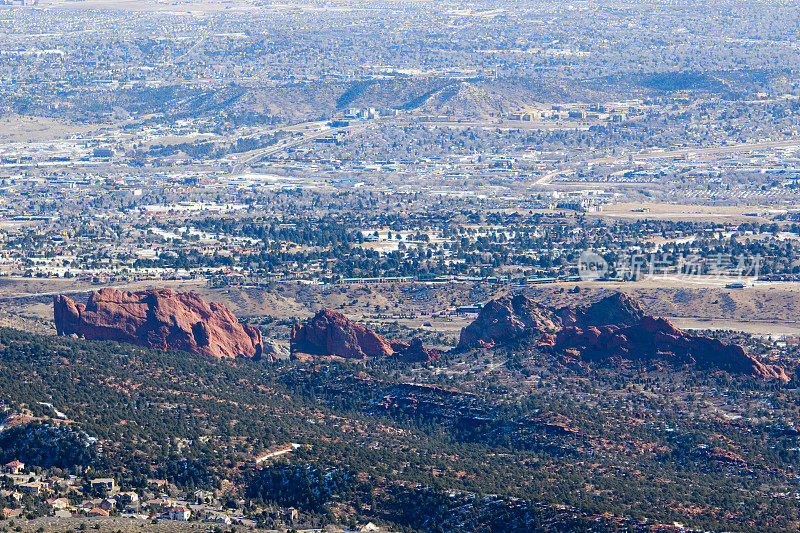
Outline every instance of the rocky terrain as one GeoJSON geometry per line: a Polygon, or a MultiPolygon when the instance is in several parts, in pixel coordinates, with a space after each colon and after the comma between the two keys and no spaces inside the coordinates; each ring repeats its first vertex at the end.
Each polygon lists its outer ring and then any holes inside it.
{"type": "Polygon", "coordinates": [[[486,348],[527,338],[535,338],[541,348],[552,349],[562,354],[566,362],[587,361],[639,361],[664,362],[676,366],[689,364],[701,368],[722,370],[734,374],[742,374],[764,379],[777,379],[788,383],[789,379],[783,367],[766,364],[745,352],[741,346],[725,343],[717,339],[687,333],[673,326],[668,320],[647,315],[637,301],[621,293],[615,293],[589,305],[557,308],[541,305],[522,295],[491,300],[484,306],[476,320],[461,331],[458,349],[486,348]]]}
{"type": "Polygon", "coordinates": [[[552,309],[538,303],[523,295],[516,295],[512,297],[503,297],[491,300],[485,304],[476,320],[462,329],[457,349],[480,348],[488,348],[538,333],[552,332],[560,328],[560,321],[552,309]]]}
{"type": "Polygon", "coordinates": [[[409,343],[387,339],[373,331],[350,320],[341,313],[328,309],[323,309],[316,314],[307,326],[296,324],[292,330],[290,343],[292,356],[298,359],[313,357],[352,359],[382,358],[397,357],[407,362],[429,361],[438,359],[440,355],[437,351],[424,348],[420,340],[415,338],[409,343]]]}
{"type": "Polygon", "coordinates": [[[112,288],[105,288],[91,294],[86,304],[77,303],[64,295],[54,296],[54,318],[58,335],[71,335],[90,340],[110,340],[129,343],[152,348],[182,350],[201,355],[218,358],[234,358],[238,357],[261,358],[263,350],[262,332],[251,326],[240,323],[223,305],[206,302],[194,292],[176,293],[168,289],[131,292],[125,292],[112,288]]]}

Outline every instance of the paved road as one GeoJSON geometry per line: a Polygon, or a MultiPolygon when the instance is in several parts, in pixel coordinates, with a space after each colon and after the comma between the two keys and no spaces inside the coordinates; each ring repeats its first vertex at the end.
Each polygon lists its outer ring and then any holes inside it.
{"type": "MultiPolygon", "coordinates": [[[[89,293],[103,287],[110,286],[122,290],[128,289],[133,290],[143,290],[154,286],[156,282],[150,281],[141,281],[122,284],[112,284],[100,286],[93,286],[78,288],[64,288],[63,290],[39,292],[15,293],[0,292],[0,300],[20,299],[44,297],[50,297],[61,294],[78,294],[89,293]]],[[[176,281],[163,281],[158,283],[158,286],[167,287],[177,285],[185,286],[189,285],[200,286],[204,286],[207,284],[206,280],[180,280],[176,281]]]]}
{"type": "Polygon", "coordinates": [[[333,128],[315,129],[311,131],[301,131],[307,126],[321,128],[324,123],[316,122],[296,125],[291,128],[287,128],[288,131],[299,131],[304,134],[298,138],[293,138],[269,147],[259,149],[244,153],[245,159],[234,166],[231,173],[235,175],[243,173],[249,166],[270,156],[288,149],[300,146],[321,137],[347,132],[352,133],[359,131],[363,131],[371,123],[361,123],[348,126],[333,128]]]}

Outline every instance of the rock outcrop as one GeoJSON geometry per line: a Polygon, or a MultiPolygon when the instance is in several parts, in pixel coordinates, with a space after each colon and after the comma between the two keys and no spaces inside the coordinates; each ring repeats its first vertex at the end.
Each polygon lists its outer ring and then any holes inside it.
{"type": "Polygon", "coordinates": [[[572,325],[561,330],[556,337],[555,348],[566,354],[575,356],[585,361],[623,360],[634,361],[663,361],[675,366],[689,365],[712,370],[721,370],[734,374],[750,375],[765,379],[790,380],[781,366],[766,364],[746,353],[741,346],[727,343],[709,337],[689,334],[676,328],[667,319],[645,316],[636,324],[622,327],[614,325],[576,327],[572,325]]]}
{"type": "Polygon", "coordinates": [[[292,330],[290,345],[292,356],[297,359],[320,358],[337,358],[355,360],[396,357],[408,362],[431,361],[439,358],[440,354],[435,350],[425,349],[419,339],[413,339],[410,344],[400,341],[392,341],[359,324],[352,321],[339,312],[327,309],[318,312],[306,326],[295,324],[292,330]]]}
{"type": "Polygon", "coordinates": [[[647,315],[637,301],[623,294],[616,293],[588,306],[570,306],[558,309],[540,305],[521,295],[493,300],[487,303],[475,321],[462,330],[458,348],[463,349],[487,347],[528,338],[535,339],[539,347],[551,349],[560,354],[563,360],[575,363],[579,361],[640,361],[665,362],[675,366],[686,365],[767,379],[790,380],[781,366],[766,364],[745,352],[741,346],[725,343],[717,339],[687,333],[674,327],[668,320],[647,315]]]}
{"type": "Polygon", "coordinates": [[[563,326],[575,326],[579,327],[612,325],[619,326],[632,326],[636,324],[646,316],[646,314],[638,301],[623,293],[614,293],[590,305],[584,306],[569,306],[562,308],[556,312],[560,319],[563,326]]]}
{"type": "Polygon", "coordinates": [[[541,305],[522,295],[516,295],[512,297],[504,297],[490,301],[484,306],[475,320],[461,331],[458,348],[472,348],[477,347],[486,348],[509,342],[535,334],[560,329],[561,321],[554,309],[541,305]]]}
{"type": "Polygon", "coordinates": [[[290,355],[289,345],[284,341],[269,340],[265,339],[263,346],[263,354],[265,358],[273,361],[289,359],[290,355]]]}
{"type": "Polygon", "coordinates": [[[105,288],[91,294],[86,304],[77,303],[64,295],[54,296],[54,317],[58,335],[72,335],[91,340],[110,340],[129,343],[150,348],[167,350],[174,349],[217,358],[231,358],[240,357],[261,358],[263,350],[262,333],[254,327],[240,323],[223,305],[206,302],[195,293],[175,293],[168,289],[133,292],[125,292],[112,288],[105,288]]]}

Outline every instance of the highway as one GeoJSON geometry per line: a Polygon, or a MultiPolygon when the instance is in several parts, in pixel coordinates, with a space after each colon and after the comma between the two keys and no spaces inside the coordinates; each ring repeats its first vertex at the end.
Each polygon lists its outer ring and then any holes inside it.
{"type": "Polygon", "coordinates": [[[298,124],[283,130],[303,134],[299,137],[293,137],[280,141],[275,145],[239,154],[245,159],[233,166],[231,174],[236,175],[243,173],[250,166],[274,154],[300,146],[319,138],[347,132],[352,133],[364,130],[370,123],[366,122],[334,128],[327,126],[327,121],[322,122],[317,121],[298,124]]]}

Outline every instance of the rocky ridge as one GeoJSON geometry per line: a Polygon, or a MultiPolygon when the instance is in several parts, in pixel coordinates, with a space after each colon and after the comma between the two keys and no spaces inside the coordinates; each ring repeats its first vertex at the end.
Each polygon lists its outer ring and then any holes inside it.
{"type": "Polygon", "coordinates": [[[104,288],[91,294],[86,304],[77,303],[65,295],[54,296],[54,318],[58,335],[71,335],[90,340],[110,340],[129,343],[150,348],[167,350],[173,349],[221,359],[238,357],[261,358],[263,351],[262,333],[254,327],[239,322],[226,307],[220,304],[206,302],[194,292],[176,293],[168,289],[128,292],[112,288],[104,288]]]}
{"type": "Polygon", "coordinates": [[[710,337],[690,334],[674,327],[668,320],[647,315],[637,301],[621,293],[614,293],[591,305],[554,308],[541,305],[522,295],[491,300],[482,309],[475,321],[462,329],[458,349],[485,348],[529,338],[537,339],[540,348],[554,349],[566,361],[663,361],[673,365],[692,365],[701,368],[722,370],[734,374],[743,374],[765,379],[777,379],[786,383],[789,379],[783,367],[764,363],[755,357],[746,353],[741,346],[727,343],[710,337]]]}

